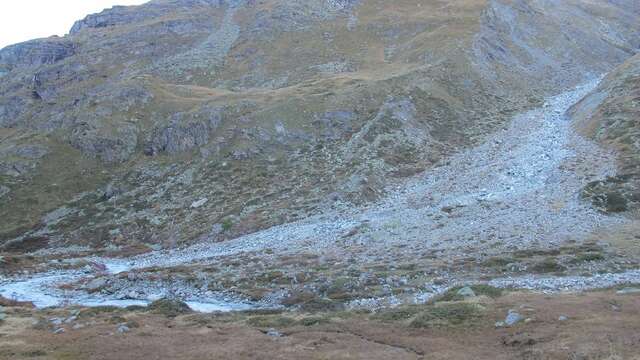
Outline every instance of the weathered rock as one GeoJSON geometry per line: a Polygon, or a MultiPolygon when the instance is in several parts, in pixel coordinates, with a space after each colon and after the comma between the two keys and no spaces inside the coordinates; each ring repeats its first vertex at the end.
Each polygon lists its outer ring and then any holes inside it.
{"type": "Polygon", "coordinates": [[[466,298],[475,297],[476,295],[472,288],[467,286],[462,288],[457,291],[457,295],[461,296],[464,298],[466,298]]]}
{"type": "Polygon", "coordinates": [[[523,316],[517,312],[513,310],[510,310],[506,317],[504,322],[506,326],[512,326],[524,320],[523,316]]]}
{"type": "Polygon", "coordinates": [[[174,114],[169,125],[154,130],[151,137],[145,148],[146,155],[153,155],[161,153],[175,154],[206,145],[209,142],[211,134],[218,128],[222,120],[220,112],[216,109],[203,108],[198,113],[194,115],[183,113],[174,114]]]}
{"type": "Polygon", "coordinates": [[[92,280],[86,285],[86,289],[91,292],[99,291],[107,285],[107,279],[105,278],[96,278],[92,280]]]}
{"type": "Polygon", "coordinates": [[[39,39],[8,46],[0,50],[0,67],[4,66],[9,68],[31,66],[38,66],[48,64],[52,64],[75,54],[75,46],[71,41],[53,37],[46,39],[39,39]]]}
{"type": "Polygon", "coordinates": [[[122,334],[130,332],[130,328],[126,325],[124,324],[122,324],[118,326],[117,331],[122,334]]]}
{"type": "Polygon", "coordinates": [[[636,294],[640,294],[640,288],[635,288],[627,287],[617,291],[616,293],[620,295],[636,294]]]}
{"type": "Polygon", "coordinates": [[[195,209],[200,207],[204,205],[208,202],[208,200],[207,198],[203,198],[203,199],[198,200],[194,202],[191,204],[191,208],[193,208],[195,209]]]}
{"type": "Polygon", "coordinates": [[[0,198],[4,197],[4,196],[9,194],[10,193],[10,189],[8,187],[1,185],[0,186],[0,198]]]}

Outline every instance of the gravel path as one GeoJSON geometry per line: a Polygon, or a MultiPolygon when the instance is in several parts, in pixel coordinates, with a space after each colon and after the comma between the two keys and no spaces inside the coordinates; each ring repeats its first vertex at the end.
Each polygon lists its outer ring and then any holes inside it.
{"type": "MultiPolygon", "coordinates": [[[[579,192],[586,183],[614,174],[615,157],[591,142],[575,134],[570,120],[565,115],[568,109],[596,86],[599,81],[595,80],[573,90],[551,98],[541,107],[516,116],[509,127],[491,137],[482,145],[457,154],[442,164],[411,180],[404,186],[391,190],[383,201],[364,208],[350,208],[275,227],[222,243],[203,243],[183,249],[155,252],[124,260],[110,259],[92,259],[105,263],[111,274],[151,267],[167,267],[197,263],[214,263],[218,257],[270,249],[279,254],[303,252],[325,253],[332,251],[355,257],[362,263],[398,256],[410,256],[421,250],[435,251],[443,257],[464,254],[471,255],[499,253],[521,249],[536,249],[557,247],[569,240],[580,240],[598,228],[619,225],[627,221],[620,217],[603,215],[579,199],[579,192]]],[[[640,270],[620,274],[600,274],[589,277],[544,277],[533,275],[516,278],[494,279],[491,284],[501,287],[518,287],[540,290],[590,289],[623,283],[640,283],[640,270]]],[[[49,304],[57,302],[52,287],[58,277],[68,282],[70,278],[88,275],[71,273],[42,274],[31,279],[1,279],[0,294],[7,296],[13,291],[18,300],[35,300],[49,304]]],[[[212,309],[224,309],[216,299],[211,299],[212,309]]],[[[84,298],[84,304],[100,300],[84,298]]],[[[205,302],[200,308],[208,308],[205,302]]],[[[231,304],[229,310],[237,309],[231,304]]]]}

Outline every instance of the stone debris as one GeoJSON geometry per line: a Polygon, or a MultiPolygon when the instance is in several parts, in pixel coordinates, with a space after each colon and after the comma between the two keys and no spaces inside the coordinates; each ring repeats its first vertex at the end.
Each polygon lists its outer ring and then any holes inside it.
{"type": "Polygon", "coordinates": [[[118,325],[117,332],[122,334],[130,332],[130,328],[126,325],[124,324],[118,325]]]}
{"type": "Polygon", "coordinates": [[[507,326],[512,326],[526,319],[520,314],[514,310],[510,310],[507,315],[503,323],[507,326]]]}
{"type": "Polygon", "coordinates": [[[467,286],[462,288],[457,291],[457,295],[464,297],[464,298],[475,297],[476,295],[472,288],[467,286]]]}

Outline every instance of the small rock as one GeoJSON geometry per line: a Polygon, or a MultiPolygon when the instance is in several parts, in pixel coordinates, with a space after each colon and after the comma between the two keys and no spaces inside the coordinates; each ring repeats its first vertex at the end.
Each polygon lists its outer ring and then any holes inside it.
{"type": "Polygon", "coordinates": [[[72,316],[64,320],[65,321],[63,322],[68,324],[74,322],[77,318],[76,316],[72,316]]]}
{"type": "Polygon", "coordinates": [[[59,318],[53,318],[49,319],[49,322],[54,325],[61,325],[63,322],[63,320],[59,318]]]}
{"type": "Polygon", "coordinates": [[[90,292],[94,291],[97,291],[101,289],[107,285],[107,280],[103,278],[99,278],[89,281],[89,283],[85,286],[90,292]]]}
{"type": "Polygon", "coordinates": [[[505,322],[501,321],[499,321],[495,323],[495,327],[498,328],[504,327],[505,326],[505,322]]]}
{"type": "Polygon", "coordinates": [[[56,329],[52,332],[55,334],[61,334],[65,332],[65,329],[63,328],[60,328],[56,329]]]}
{"type": "Polygon", "coordinates": [[[558,320],[561,321],[567,321],[568,319],[568,317],[564,315],[560,315],[562,316],[559,316],[558,320]]]}
{"type": "Polygon", "coordinates": [[[523,320],[524,320],[524,317],[520,314],[512,310],[510,310],[504,322],[506,326],[512,326],[518,323],[523,320]]]}
{"type": "Polygon", "coordinates": [[[78,330],[84,328],[85,326],[86,325],[82,324],[77,323],[79,324],[74,324],[72,328],[74,330],[78,330]]]}
{"type": "Polygon", "coordinates": [[[634,288],[626,287],[628,288],[624,288],[616,292],[619,295],[636,294],[640,294],[640,288],[634,288]]]}
{"type": "Polygon", "coordinates": [[[204,199],[201,199],[192,203],[191,206],[191,208],[198,208],[202,206],[208,202],[208,199],[206,198],[202,198],[204,199]]]}
{"type": "Polygon", "coordinates": [[[467,286],[462,288],[457,291],[457,295],[464,297],[465,298],[474,297],[476,296],[475,292],[469,287],[467,286]]]}
{"type": "Polygon", "coordinates": [[[276,337],[281,337],[284,335],[278,331],[274,329],[269,329],[266,334],[269,336],[276,337]]]}
{"type": "Polygon", "coordinates": [[[121,325],[119,325],[117,330],[119,334],[120,333],[128,333],[130,330],[131,329],[127,326],[123,324],[121,325]]]}
{"type": "Polygon", "coordinates": [[[0,313],[0,321],[2,321],[6,320],[6,314],[1,312],[0,313]]]}

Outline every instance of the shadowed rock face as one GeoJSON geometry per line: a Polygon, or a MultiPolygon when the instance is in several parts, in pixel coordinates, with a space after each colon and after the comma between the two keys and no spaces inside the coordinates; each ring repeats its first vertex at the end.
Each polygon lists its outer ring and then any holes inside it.
{"type": "Polygon", "coordinates": [[[638,50],[640,34],[640,4],[629,0],[595,2],[538,0],[437,2],[362,0],[257,1],[249,0],[158,0],[136,7],[114,7],[76,22],[67,37],[32,40],[0,50],[0,154],[13,154],[12,149],[27,145],[41,146],[49,152],[38,160],[4,155],[0,162],[12,175],[0,175],[0,185],[6,190],[0,208],[0,239],[9,240],[33,233],[51,237],[50,244],[87,243],[102,245],[116,241],[160,242],[169,233],[179,233],[184,242],[199,239],[224,222],[227,230],[214,236],[223,239],[301,217],[347,202],[363,203],[377,198],[388,184],[421,171],[500,128],[513,113],[536,105],[541,99],[615,67],[638,50]],[[55,224],[47,224],[42,215],[64,206],[79,209],[55,224]],[[116,201],[104,201],[102,194],[107,183],[127,190],[116,201]],[[189,205],[204,197],[210,200],[196,211],[189,205]]]}

